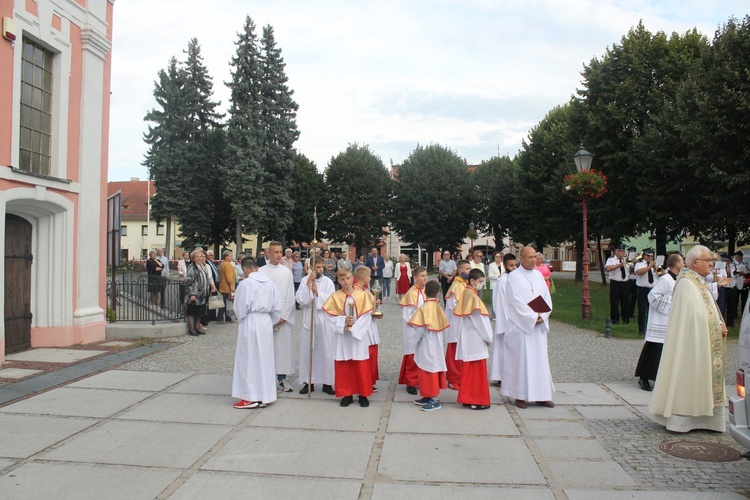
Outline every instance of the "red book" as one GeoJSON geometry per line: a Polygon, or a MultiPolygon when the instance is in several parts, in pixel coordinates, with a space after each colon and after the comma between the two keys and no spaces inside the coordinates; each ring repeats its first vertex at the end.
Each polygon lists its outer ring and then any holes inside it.
{"type": "Polygon", "coordinates": [[[551,310],[550,306],[546,302],[543,298],[539,295],[531,301],[528,304],[534,312],[541,314],[542,313],[550,312],[551,310]]]}

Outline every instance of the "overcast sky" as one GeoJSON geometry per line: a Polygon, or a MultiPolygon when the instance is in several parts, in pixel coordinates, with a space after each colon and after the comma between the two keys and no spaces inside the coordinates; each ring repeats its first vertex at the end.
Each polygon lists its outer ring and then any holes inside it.
{"type": "Polygon", "coordinates": [[[142,117],[154,106],[153,86],[159,70],[165,68],[171,55],[182,60],[190,37],[197,37],[214,86],[215,97],[225,109],[229,94],[224,84],[230,77],[228,62],[235,51],[234,42],[247,14],[254,20],[260,37],[264,25],[271,24],[286,64],[288,83],[299,106],[297,122],[301,135],[295,147],[324,170],[330,159],[352,143],[368,144],[387,166],[401,163],[418,144],[438,143],[451,148],[473,165],[499,154],[515,155],[531,127],[538,123],[552,107],[567,102],[580,86],[582,65],[601,55],[642,18],[648,30],[683,33],[694,27],[709,37],[731,16],[743,18],[749,10],[743,0],[590,0],[507,1],[503,0],[404,0],[382,1],[334,0],[122,0],[115,2],[112,80],[109,180],[147,179],[147,170],[140,165],[147,148],[141,137],[147,127],[142,117]]]}

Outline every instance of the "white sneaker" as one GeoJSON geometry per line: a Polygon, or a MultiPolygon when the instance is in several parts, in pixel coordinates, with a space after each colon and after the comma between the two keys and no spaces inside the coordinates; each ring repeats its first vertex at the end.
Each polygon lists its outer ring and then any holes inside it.
{"type": "Polygon", "coordinates": [[[294,390],[292,386],[288,383],[286,379],[283,379],[280,385],[282,391],[285,392],[291,392],[294,390]]]}

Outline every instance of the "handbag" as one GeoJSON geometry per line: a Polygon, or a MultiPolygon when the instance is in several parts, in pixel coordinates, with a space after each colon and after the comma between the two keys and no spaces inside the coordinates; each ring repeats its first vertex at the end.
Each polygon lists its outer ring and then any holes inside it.
{"type": "Polygon", "coordinates": [[[220,309],[224,307],[224,303],[223,296],[218,294],[209,296],[208,304],[208,310],[215,310],[220,309]]]}

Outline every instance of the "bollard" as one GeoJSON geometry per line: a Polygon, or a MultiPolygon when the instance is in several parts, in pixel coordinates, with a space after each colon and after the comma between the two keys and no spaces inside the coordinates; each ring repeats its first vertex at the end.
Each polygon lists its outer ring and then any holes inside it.
{"type": "Polygon", "coordinates": [[[605,338],[610,338],[611,336],[612,323],[611,318],[607,317],[605,324],[605,338]]]}

